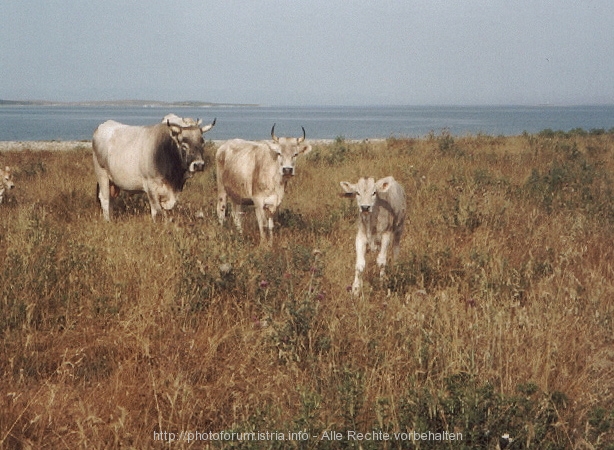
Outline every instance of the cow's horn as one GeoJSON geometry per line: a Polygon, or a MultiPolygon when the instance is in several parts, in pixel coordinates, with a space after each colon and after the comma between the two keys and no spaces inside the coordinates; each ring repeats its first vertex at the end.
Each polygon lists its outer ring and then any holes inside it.
{"type": "Polygon", "coordinates": [[[303,136],[302,138],[298,138],[298,143],[302,143],[305,139],[306,137],[306,133],[304,127],[301,127],[303,132],[303,136]]]}
{"type": "Polygon", "coordinates": [[[213,122],[207,126],[201,127],[201,132],[204,133],[207,131],[208,131],[215,126],[216,122],[216,118],[214,118],[213,122]]]}
{"type": "Polygon", "coordinates": [[[278,143],[278,139],[275,135],[274,132],[275,124],[274,124],[271,131],[271,136],[274,142],[278,143]]]}

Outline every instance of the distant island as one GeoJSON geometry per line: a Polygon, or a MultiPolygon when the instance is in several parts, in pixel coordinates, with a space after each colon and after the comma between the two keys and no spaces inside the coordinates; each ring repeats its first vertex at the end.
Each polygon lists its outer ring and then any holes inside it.
{"type": "Polygon", "coordinates": [[[193,108],[204,107],[256,107],[261,105],[255,104],[214,103],[212,102],[190,101],[182,101],[168,102],[152,100],[119,100],[97,101],[61,102],[37,100],[28,100],[24,101],[18,100],[4,100],[0,99],[0,106],[94,106],[117,107],[150,107],[171,108],[188,107],[193,108]]]}

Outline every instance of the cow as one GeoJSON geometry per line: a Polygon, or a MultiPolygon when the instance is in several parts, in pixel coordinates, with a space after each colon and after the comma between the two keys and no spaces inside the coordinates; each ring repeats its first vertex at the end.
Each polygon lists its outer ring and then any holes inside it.
{"type": "Polygon", "coordinates": [[[365,257],[367,243],[371,251],[375,251],[379,245],[380,249],[376,262],[380,270],[380,278],[385,275],[388,248],[392,239],[393,255],[393,261],[397,259],[399,253],[401,236],[403,232],[406,213],[406,199],[404,189],[391,175],[376,181],[372,178],[361,178],[355,185],[344,181],[340,182],[345,197],[356,198],[359,212],[358,229],[355,242],[356,252],[355,277],[352,287],[352,293],[357,296],[362,288],[362,275],[366,266],[365,257]]]}
{"type": "Polygon", "coordinates": [[[12,172],[10,167],[6,166],[4,170],[0,169],[0,177],[2,182],[0,185],[0,203],[4,202],[3,201],[5,192],[14,188],[15,186],[12,180],[12,172]]]}
{"type": "Polygon", "coordinates": [[[283,199],[287,182],[295,173],[295,161],[299,155],[308,153],[312,148],[305,140],[305,130],[302,126],[303,136],[298,138],[290,137],[277,137],[274,132],[275,123],[271,130],[272,141],[248,141],[240,139],[229,140],[220,146],[216,153],[217,186],[218,190],[217,213],[220,225],[224,225],[228,196],[232,204],[231,214],[238,231],[242,233],[241,217],[243,205],[254,205],[262,244],[265,240],[265,221],[268,232],[268,242],[272,245],[273,235],[273,216],[283,199]]]}
{"type": "Polygon", "coordinates": [[[194,173],[204,169],[204,141],[203,134],[211,129],[217,120],[202,128],[193,118],[189,124],[169,120],[149,126],[130,126],[111,120],[99,125],[94,133],[92,142],[94,168],[98,184],[98,195],[105,220],[110,222],[111,210],[111,198],[117,197],[121,189],[132,192],[145,192],[149,201],[153,221],[160,212],[172,209],[177,201],[178,193],[182,190],[187,179],[194,173]]]}

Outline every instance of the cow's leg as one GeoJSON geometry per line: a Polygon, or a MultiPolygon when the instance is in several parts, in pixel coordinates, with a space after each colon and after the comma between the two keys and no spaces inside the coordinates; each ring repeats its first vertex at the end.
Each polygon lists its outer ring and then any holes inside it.
{"type": "Polygon", "coordinates": [[[147,195],[150,205],[152,220],[155,221],[157,216],[161,211],[164,215],[165,213],[161,205],[160,199],[155,189],[148,187],[145,191],[147,195]]]}
{"type": "Polygon", "coordinates": [[[242,220],[243,212],[241,203],[237,203],[233,202],[232,204],[231,215],[233,219],[236,228],[239,233],[242,234],[242,220]]]}
{"type": "Polygon", "coordinates": [[[400,242],[403,229],[403,224],[400,225],[400,226],[395,229],[393,237],[393,253],[392,255],[393,261],[397,261],[400,251],[400,242]]]}
{"type": "Polygon", "coordinates": [[[99,181],[97,184],[97,196],[100,202],[101,207],[103,214],[104,220],[110,221],[111,209],[110,188],[110,184],[108,180],[104,181],[99,181]]]}
{"type": "Polygon", "coordinates": [[[153,201],[150,197],[149,202],[150,200],[150,206],[152,219],[155,223],[158,213],[162,212],[164,213],[163,209],[162,208],[159,203],[160,202],[153,201]]]}
{"type": "Polygon", "coordinates": [[[261,244],[264,243],[266,238],[264,229],[265,223],[267,219],[266,214],[265,207],[262,199],[254,199],[254,203],[256,216],[258,224],[260,236],[261,240],[260,239],[261,244]]]}
{"type": "Polygon", "coordinates": [[[218,220],[221,226],[224,224],[226,216],[227,200],[227,195],[223,187],[224,186],[218,186],[218,191],[217,212],[218,220]]]}
{"type": "Polygon", "coordinates": [[[385,268],[387,259],[387,255],[388,247],[390,243],[392,236],[392,232],[383,232],[381,238],[381,246],[380,251],[377,257],[377,264],[380,270],[380,277],[383,277],[385,273],[385,268]]]}
{"type": "Polygon", "coordinates": [[[94,169],[97,179],[97,195],[101,205],[103,216],[106,221],[110,221],[111,209],[111,204],[110,197],[111,199],[110,188],[110,180],[105,170],[101,168],[95,156],[93,157],[94,164],[94,169]]]}
{"type": "Polygon", "coordinates": [[[259,231],[261,243],[265,243],[266,236],[264,231],[265,213],[263,209],[259,207],[256,207],[256,216],[258,224],[259,231]]]}
{"type": "Polygon", "coordinates": [[[163,191],[163,195],[157,195],[160,202],[161,207],[166,211],[170,210],[176,205],[177,201],[177,197],[171,189],[163,191]]]}
{"type": "Polygon", "coordinates": [[[269,242],[271,245],[273,241],[273,237],[274,221],[272,215],[273,214],[269,214],[268,221],[268,230],[269,238],[269,242]]]}
{"type": "Polygon", "coordinates": [[[370,251],[373,252],[377,251],[378,247],[376,240],[373,234],[369,233],[367,240],[368,240],[368,246],[370,251]]]}
{"type": "Polygon", "coordinates": [[[97,184],[98,198],[100,202],[102,211],[103,212],[103,216],[106,221],[110,221],[111,208],[110,193],[110,184],[107,180],[107,182],[99,183],[97,184]]]}
{"type": "Polygon", "coordinates": [[[354,281],[352,287],[352,292],[354,295],[358,295],[362,288],[362,277],[366,264],[365,257],[367,242],[367,238],[363,231],[359,229],[357,234],[355,243],[356,251],[356,255],[355,276],[354,281]]]}
{"type": "MultiPolygon", "coordinates": [[[[224,184],[223,178],[224,168],[224,153],[216,155],[216,171],[217,193],[218,194],[217,201],[217,214],[220,225],[224,224],[226,218],[227,202],[228,204],[227,193],[224,184]]],[[[234,207],[232,209],[234,212],[234,207]]]]}
{"type": "Polygon", "coordinates": [[[265,202],[263,206],[264,216],[266,218],[266,222],[268,233],[269,244],[272,244],[273,240],[273,236],[274,222],[273,218],[276,208],[274,201],[271,201],[271,199],[265,199],[265,202]]]}

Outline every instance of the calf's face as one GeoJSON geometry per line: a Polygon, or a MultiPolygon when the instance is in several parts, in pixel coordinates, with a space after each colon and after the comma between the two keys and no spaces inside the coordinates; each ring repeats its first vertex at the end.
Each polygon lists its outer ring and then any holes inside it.
{"type": "Polygon", "coordinates": [[[378,193],[383,193],[387,192],[390,186],[390,182],[385,178],[381,179],[376,182],[373,178],[360,178],[357,183],[353,184],[345,181],[339,182],[344,192],[344,196],[356,198],[359,212],[363,214],[369,214],[373,211],[373,207],[377,199],[378,193]]]}

